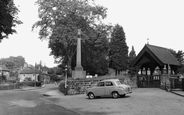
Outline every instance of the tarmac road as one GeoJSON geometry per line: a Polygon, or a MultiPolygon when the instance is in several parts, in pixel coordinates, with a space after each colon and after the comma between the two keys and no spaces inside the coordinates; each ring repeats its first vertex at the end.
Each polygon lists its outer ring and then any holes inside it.
{"type": "Polygon", "coordinates": [[[51,85],[45,86],[47,87],[36,89],[32,89],[26,88],[22,90],[0,90],[0,115],[79,115],[79,114],[73,111],[67,109],[61,106],[54,104],[54,102],[52,101],[45,100],[45,98],[42,93],[46,92],[47,91],[52,90],[57,88],[57,86],[51,85]]]}
{"type": "Polygon", "coordinates": [[[22,90],[16,90],[0,91],[0,115],[80,115],[137,115],[184,115],[184,97],[176,95],[170,92],[156,88],[139,88],[133,89],[133,93],[123,98],[114,99],[110,97],[108,98],[99,98],[91,100],[87,99],[87,96],[84,94],[79,95],[65,96],[61,93],[57,91],[57,86],[53,84],[50,84],[43,88],[34,89],[30,88],[26,88],[22,90]],[[43,94],[47,94],[49,96],[43,96],[43,94]]]}

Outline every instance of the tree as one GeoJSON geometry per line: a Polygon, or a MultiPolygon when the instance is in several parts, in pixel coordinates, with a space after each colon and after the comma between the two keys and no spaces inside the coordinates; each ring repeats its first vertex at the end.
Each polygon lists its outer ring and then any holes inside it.
{"type": "Polygon", "coordinates": [[[39,6],[39,17],[41,20],[36,22],[33,26],[33,28],[37,27],[41,28],[39,33],[40,37],[40,39],[49,39],[49,48],[51,48],[51,55],[55,55],[54,56],[56,60],[56,63],[63,63],[68,66],[68,70],[72,71],[71,70],[71,64],[72,58],[75,54],[76,50],[76,48],[77,29],[82,29],[82,38],[90,38],[87,36],[90,32],[91,28],[98,26],[97,22],[101,23],[99,22],[106,17],[106,8],[103,7],[95,4],[93,0],[53,0],[38,0],[37,3],[39,6]]]}
{"type": "Polygon", "coordinates": [[[180,63],[180,65],[181,65],[179,69],[179,73],[182,73],[183,75],[184,71],[184,52],[182,50],[178,50],[178,52],[172,49],[169,49],[169,50],[173,55],[180,63]]]}
{"type": "Polygon", "coordinates": [[[135,59],[136,55],[136,53],[134,49],[134,46],[132,46],[132,49],[129,54],[129,64],[135,59]]]}
{"type": "Polygon", "coordinates": [[[15,56],[11,56],[8,58],[4,58],[0,59],[0,65],[5,65],[8,69],[13,70],[17,70],[23,67],[25,62],[25,58],[21,56],[13,57],[15,56]]]}
{"type": "Polygon", "coordinates": [[[179,50],[176,55],[176,57],[180,63],[181,64],[183,64],[184,60],[184,52],[181,50],[179,50]]]}
{"type": "MultiPolygon", "coordinates": [[[[90,75],[94,75],[96,74],[101,75],[105,75],[108,71],[108,53],[109,47],[108,36],[108,32],[111,28],[110,26],[102,24],[103,25],[98,25],[98,27],[94,28],[93,31],[92,35],[89,35],[90,37],[91,38],[82,43],[82,63],[84,68],[90,75]]],[[[75,58],[74,60],[76,60],[75,58]]]]}
{"type": "Polygon", "coordinates": [[[109,53],[110,61],[110,68],[112,68],[116,70],[116,76],[120,71],[125,70],[127,69],[128,55],[128,47],[126,43],[126,39],[125,34],[123,28],[122,26],[121,28],[121,26],[117,24],[113,29],[111,37],[110,48],[110,55],[109,53]]]}
{"type": "Polygon", "coordinates": [[[48,74],[55,74],[54,68],[50,68],[48,71],[48,74]]]}
{"type": "Polygon", "coordinates": [[[22,23],[18,18],[17,16],[19,11],[18,10],[13,1],[14,0],[0,0],[0,40],[4,39],[2,38],[7,38],[9,34],[12,34],[16,32],[16,30],[12,27],[14,27],[18,24],[21,24],[22,23]]]}
{"type": "MultiPolygon", "coordinates": [[[[132,46],[132,49],[129,54],[128,61],[128,65],[132,63],[132,62],[136,57],[136,53],[134,49],[134,46],[132,46]]],[[[136,70],[134,66],[134,68],[130,68],[129,66],[129,72],[131,76],[135,75],[136,74],[136,70]]]]}

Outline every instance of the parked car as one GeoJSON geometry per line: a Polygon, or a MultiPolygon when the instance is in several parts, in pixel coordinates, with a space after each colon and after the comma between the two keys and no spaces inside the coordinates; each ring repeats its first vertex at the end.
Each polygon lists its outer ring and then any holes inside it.
{"type": "Polygon", "coordinates": [[[97,86],[90,88],[89,87],[86,91],[86,95],[87,95],[89,99],[94,99],[96,97],[108,96],[112,96],[114,98],[123,97],[127,94],[132,93],[132,90],[130,86],[129,85],[121,84],[122,83],[118,80],[120,79],[108,79],[106,80],[100,81],[97,85],[97,86]]]}

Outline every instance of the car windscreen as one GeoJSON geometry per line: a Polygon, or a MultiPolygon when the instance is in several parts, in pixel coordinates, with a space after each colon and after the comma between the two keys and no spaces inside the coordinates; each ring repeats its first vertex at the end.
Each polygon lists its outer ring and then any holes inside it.
{"type": "Polygon", "coordinates": [[[117,86],[118,85],[121,85],[121,82],[120,81],[116,81],[117,86]]]}

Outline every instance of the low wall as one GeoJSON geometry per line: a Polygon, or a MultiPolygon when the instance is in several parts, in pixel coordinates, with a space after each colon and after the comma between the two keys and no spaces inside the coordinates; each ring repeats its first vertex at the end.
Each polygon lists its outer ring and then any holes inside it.
{"type": "Polygon", "coordinates": [[[0,84],[0,90],[7,90],[16,89],[20,89],[20,85],[18,84],[0,84]]]}
{"type": "MultiPolygon", "coordinates": [[[[65,88],[65,82],[63,81],[60,82],[59,87],[59,91],[60,91],[66,95],[84,94],[86,91],[86,89],[91,87],[96,86],[96,84],[100,81],[104,79],[114,79],[114,78],[99,78],[94,79],[85,79],[73,80],[71,79],[67,81],[67,88],[65,88]]],[[[136,79],[133,79],[131,80],[125,77],[119,77],[115,79],[118,79],[122,82],[122,83],[130,85],[132,87],[137,87],[136,83],[136,79]]]]}

